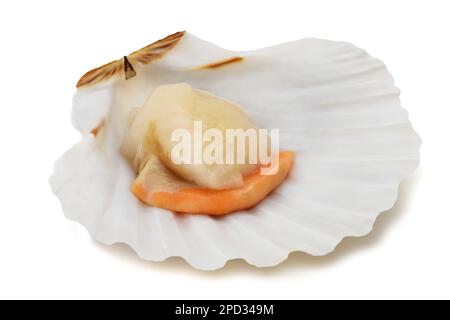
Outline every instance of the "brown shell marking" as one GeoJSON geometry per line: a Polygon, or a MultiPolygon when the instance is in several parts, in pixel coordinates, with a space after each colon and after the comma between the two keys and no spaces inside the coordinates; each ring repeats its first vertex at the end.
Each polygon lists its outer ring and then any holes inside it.
{"type": "Polygon", "coordinates": [[[227,65],[238,62],[241,62],[244,58],[240,56],[237,56],[233,57],[218,61],[210,63],[207,64],[202,66],[193,68],[192,70],[198,70],[211,69],[215,69],[227,65]]]}
{"type": "Polygon", "coordinates": [[[102,129],[104,128],[106,121],[105,119],[102,119],[98,125],[94,128],[92,129],[90,133],[95,137],[97,137],[97,136],[102,129]]]}
{"type": "Polygon", "coordinates": [[[157,41],[119,60],[117,60],[87,72],[77,83],[77,88],[87,85],[95,84],[111,78],[113,76],[120,74],[124,74],[126,80],[135,76],[136,74],[132,64],[138,62],[143,64],[147,64],[161,57],[176,45],[186,32],[182,31],[173,34],[163,39],[157,41]]]}
{"type": "Polygon", "coordinates": [[[136,72],[126,56],[123,59],[124,64],[125,78],[127,80],[135,76],[136,76],[136,72]]]}

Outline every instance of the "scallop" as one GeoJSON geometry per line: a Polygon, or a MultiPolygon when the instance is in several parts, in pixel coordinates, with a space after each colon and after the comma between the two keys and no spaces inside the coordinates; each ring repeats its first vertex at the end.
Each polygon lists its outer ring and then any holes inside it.
{"type": "Polygon", "coordinates": [[[95,239],[106,244],[126,243],[145,260],[161,261],[171,256],[180,256],[195,268],[206,270],[220,269],[228,260],[240,258],[257,267],[274,266],[286,259],[292,251],[301,251],[314,255],[329,254],[344,237],[365,235],[370,231],[377,216],[392,207],[396,200],[399,183],[418,166],[421,140],[410,124],[407,112],[400,104],[399,92],[384,64],[352,44],[318,39],[306,39],[248,52],[226,50],[186,32],[177,32],[127,56],[86,73],[80,80],[73,100],[72,123],[82,135],[82,140],[65,153],[56,163],[50,181],[51,188],[61,202],[65,216],[84,225],[95,239]],[[279,171],[262,179],[258,173],[262,164],[219,165],[177,165],[167,156],[174,146],[168,134],[178,127],[192,132],[194,120],[202,120],[206,127],[276,129],[279,133],[279,171]],[[213,215],[230,213],[219,218],[213,215]]]}
{"type": "MultiPolygon", "coordinates": [[[[146,159],[149,155],[155,155],[166,167],[185,180],[199,186],[217,190],[242,187],[244,176],[254,170],[258,161],[253,165],[249,163],[238,164],[233,162],[228,165],[224,162],[226,143],[226,129],[255,129],[256,127],[250,120],[244,110],[230,102],[220,99],[211,94],[196,90],[186,83],[179,83],[160,86],[155,89],[145,103],[133,116],[133,120],[129,127],[121,148],[123,155],[135,166],[139,168],[146,165],[146,159]],[[220,161],[207,163],[203,160],[203,155],[210,144],[203,143],[203,134],[212,128],[220,130],[220,153],[224,155],[220,161]],[[175,163],[171,160],[173,151],[180,142],[172,139],[172,133],[176,130],[184,130],[188,139],[189,158],[185,162],[175,163]],[[196,143],[201,149],[201,158],[194,164],[194,147],[196,143]],[[196,121],[200,126],[200,132],[196,135],[196,121]]],[[[232,143],[233,153],[235,152],[236,144],[232,143]]],[[[184,156],[181,151],[180,149],[180,159],[184,156]]],[[[245,158],[248,152],[243,151],[245,158]]],[[[150,180],[148,184],[154,184],[150,180]]]]}

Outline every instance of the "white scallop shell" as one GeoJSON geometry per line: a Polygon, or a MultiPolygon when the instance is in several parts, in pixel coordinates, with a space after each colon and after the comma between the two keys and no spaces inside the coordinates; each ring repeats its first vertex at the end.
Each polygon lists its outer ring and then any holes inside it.
{"type": "Polygon", "coordinates": [[[278,265],[293,251],[302,251],[314,255],[324,255],[331,252],[344,237],[365,235],[370,231],[378,214],[394,206],[399,183],[418,166],[421,140],[411,127],[406,110],[400,106],[399,92],[384,64],[360,49],[348,43],[314,39],[306,39],[246,53],[225,50],[186,33],[175,47],[162,58],[146,65],[134,64],[137,76],[127,81],[119,77],[78,90],[74,98],[73,124],[83,135],[82,141],[69,150],[56,162],[50,182],[53,190],[61,202],[66,216],[84,225],[95,239],[106,244],[126,243],[144,259],[161,261],[171,256],[180,256],[195,268],[209,270],[221,268],[230,259],[241,258],[258,267],[278,265]],[[161,84],[183,82],[242,104],[259,127],[280,128],[281,148],[299,151],[296,162],[288,179],[271,195],[253,209],[219,218],[177,214],[141,204],[128,190],[134,175],[117,150],[126,128],[125,119],[128,108],[140,106],[153,88],[161,84]],[[213,69],[198,69],[202,65],[236,56],[244,57],[243,61],[213,69]],[[103,138],[95,138],[89,133],[105,116],[107,120],[103,138]]]}

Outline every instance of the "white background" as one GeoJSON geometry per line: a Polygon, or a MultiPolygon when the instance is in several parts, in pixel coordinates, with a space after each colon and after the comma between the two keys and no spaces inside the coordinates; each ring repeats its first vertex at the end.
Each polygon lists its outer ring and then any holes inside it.
{"type": "Polygon", "coordinates": [[[0,298],[268,298],[450,298],[450,86],[450,9],[448,1],[253,1],[81,1],[16,1],[0,3],[0,131],[0,298]],[[85,71],[121,56],[178,30],[186,30],[226,48],[240,50],[254,49],[306,37],[315,37],[349,41],[365,49],[385,62],[402,90],[402,103],[410,111],[410,119],[424,141],[420,168],[401,185],[399,201],[393,209],[381,216],[369,236],[357,239],[346,239],[330,256],[315,258],[297,252],[276,268],[256,269],[241,261],[234,261],[218,272],[195,271],[181,259],[173,258],[163,263],[143,262],[124,246],[108,247],[94,242],[83,227],[64,218],[59,202],[51,192],[48,181],[54,161],[81,137],[70,125],[71,100],[76,81],[85,71]]]}

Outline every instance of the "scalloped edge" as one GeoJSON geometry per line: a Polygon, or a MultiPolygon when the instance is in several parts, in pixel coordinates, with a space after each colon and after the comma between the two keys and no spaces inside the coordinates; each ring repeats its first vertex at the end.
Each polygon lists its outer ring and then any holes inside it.
{"type": "MultiPolygon", "coordinates": [[[[94,240],[108,246],[114,246],[112,245],[122,244],[129,248],[142,260],[151,262],[162,263],[170,258],[180,258],[186,262],[191,267],[197,270],[208,272],[216,271],[225,268],[229,262],[237,260],[243,260],[249,265],[256,268],[271,268],[275,267],[289,259],[290,255],[294,253],[303,253],[315,257],[322,257],[334,252],[344,239],[349,238],[361,238],[367,236],[372,232],[379,217],[393,208],[398,200],[399,196],[399,189],[401,184],[406,178],[406,177],[398,183],[394,199],[387,209],[376,214],[371,223],[365,231],[358,234],[346,234],[342,235],[333,247],[328,251],[321,254],[312,254],[302,250],[294,249],[287,253],[285,257],[271,264],[263,265],[257,265],[242,257],[230,257],[222,261],[218,267],[211,268],[207,268],[195,265],[183,256],[175,255],[168,255],[161,259],[157,260],[147,259],[135,248],[130,244],[118,241],[116,242],[105,242],[94,237],[92,232],[84,225],[78,221],[67,216],[64,210],[62,210],[66,218],[82,226],[94,240]]],[[[419,163],[419,159],[417,164],[413,171],[417,170],[419,163]]],[[[62,209],[63,209],[62,201],[58,198],[60,204],[62,209]]]]}

